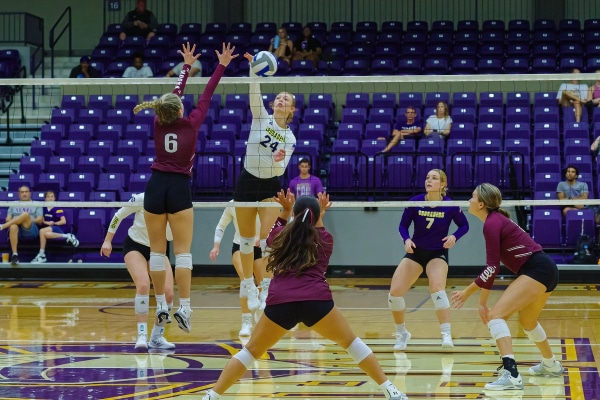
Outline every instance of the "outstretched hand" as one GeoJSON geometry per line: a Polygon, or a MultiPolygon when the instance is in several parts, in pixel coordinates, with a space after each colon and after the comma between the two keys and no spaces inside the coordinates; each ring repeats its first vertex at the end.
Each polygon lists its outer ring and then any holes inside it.
{"type": "Polygon", "coordinates": [[[238,57],[238,54],[232,54],[235,50],[235,46],[231,46],[231,45],[232,44],[228,43],[227,44],[223,43],[222,47],[222,51],[220,54],[216,49],[215,52],[216,54],[220,64],[224,66],[228,66],[232,59],[238,57]]]}
{"type": "Polygon", "coordinates": [[[317,194],[317,198],[320,206],[320,214],[321,218],[323,217],[327,209],[331,208],[332,204],[332,203],[329,199],[329,194],[328,194],[324,192],[321,192],[317,194]]]}
{"type": "Polygon", "coordinates": [[[253,55],[247,52],[244,54],[244,58],[248,60],[248,61],[250,64],[253,60],[253,55]]]}
{"type": "Polygon", "coordinates": [[[200,56],[200,53],[194,55],[196,49],[196,45],[190,46],[189,42],[185,43],[187,44],[182,44],[182,50],[177,51],[182,55],[184,60],[184,64],[187,64],[191,66],[200,56]]]}
{"type": "Polygon", "coordinates": [[[295,197],[293,193],[291,192],[289,188],[288,187],[287,191],[283,190],[284,189],[280,190],[274,198],[277,202],[281,205],[284,212],[292,212],[294,203],[295,203],[295,197]]]}

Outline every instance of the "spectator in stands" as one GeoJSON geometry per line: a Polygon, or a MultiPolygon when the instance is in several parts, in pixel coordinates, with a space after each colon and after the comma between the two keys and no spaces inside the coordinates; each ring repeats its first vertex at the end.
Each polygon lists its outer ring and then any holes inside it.
{"type": "MultiPolygon", "coordinates": [[[[46,243],[48,239],[52,239],[65,238],[67,243],[76,247],[79,245],[79,240],[71,233],[65,233],[61,227],[62,226],[66,225],[67,221],[62,207],[43,207],[43,219],[42,224],[44,227],[39,230],[40,244],[40,248],[39,252],[31,262],[37,264],[42,263],[46,263],[47,259],[45,252],[46,243]]],[[[54,191],[50,190],[45,193],[45,202],[53,202],[57,200],[54,191]]]]}
{"type": "Polygon", "coordinates": [[[102,74],[97,70],[90,65],[90,59],[87,55],[80,58],[80,64],[71,70],[69,78],[101,78],[102,74]]]}
{"type": "MultiPolygon", "coordinates": [[[[588,92],[588,84],[579,84],[579,80],[574,79],[569,83],[562,83],[557,94],[557,99],[560,106],[567,107],[574,107],[575,111],[575,118],[576,122],[581,122],[582,106],[587,100],[588,92]]],[[[578,74],[581,72],[576,68],[571,71],[574,74],[578,74]]]]}
{"type": "Polygon", "coordinates": [[[310,174],[311,164],[309,159],[304,158],[300,160],[298,167],[300,174],[291,180],[289,184],[289,189],[297,198],[301,196],[310,196],[317,197],[318,193],[323,193],[323,188],[322,183],[319,177],[314,176],[310,174]]]}
{"type": "MultiPolygon", "coordinates": [[[[593,112],[593,107],[600,107],[600,79],[597,79],[593,85],[589,87],[587,97],[587,102],[584,104],[588,107],[590,112],[593,112]]],[[[596,72],[600,77],[600,70],[597,70],[596,72]]]]}
{"type": "Polygon", "coordinates": [[[135,9],[127,13],[127,14],[121,24],[125,30],[120,33],[120,40],[125,40],[127,36],[141,36],[148,40],[155,35],[155,31],[158,26],[158,23],[156,18],[152,12],[146,8],[146,0],[137,0],[135,9]]]}
{"type": "MultiPolygon", "coordinates": [[[[558,199],[562,200],[581,199],[588,199],[588,184],[577,180],[578,176],[578,169],[574,166],[570,165],[566,167],[565,173],[566,181],[561,181],[558,185],[556,190],[558,199]]],[[[562,207],[563,216],[566,216],[567,212],[571,210],[582,209],[585,205],[569,205],[562,207]]]]}
{"type": "MultiPolygon", "coordinates": [[[[17,247],[19,239],[33,239],[38,237],[39,232],[37,224],[41,224],[43,220],[43,211],[41,207],[16,205],[9,207],[6,218],[6,222],[0,225],[0,230],[9,229],[9,236],[12,253],[11,262],[12,266],[20,264],[18,256],[17,247]]],[[[31,192],[28,186],[24,185],[18,188],[19,200],[22,202],[31,202],[31,192]]]]}
{"type": "Polygon", "coordinates": [[[132,66],[127,67],[123,73],[122,78],[140,78],[153,77],[153,73],[152,69],[148,66],[144,64],[144,58],[143,54],[139,53],[135,53],[132,58],[133,64],[132,66]]]}
{"type": "Polygon", "coordinates": [[[292,54],[292,61],[301,60],[309,60],[313,62],[315,66],[318,64],[322,51],[322,43],[312,35],[312,30],[308,25],[303,28],[302,36],[297,39],[294,43],[292,54]]]}
{"type": "MultiPolygon", "coordinates": [[[[392,132],[392,136],[390,141],[383,151],[384,152],[389,152],[399,141],[408,137],[413,138],[418,138],[422,131],[422,125],[417,115],[416,108],[412,106],[407,106],[404,117],[399,117],[392,132]]],[[[386,138],[377,138],[381,140],[386,138]]]]}
{"type": "Polygon", "coordinates": [[[441,137],[445,137],[449,136],[451,127],[452,119],[449,114],[449,108],[447,104],[443,101],[439,101],[436,106],[436,113],[428,117],[426,121],[426,125],[424,131],[424,135],[428,136],[433,133],[438,133],[441,137]]]}
{"type": "MultiPolygon", "coordinates": [[[[198,77],[202,76],[202,65],[199,60],[195,60],[191,67],[189,74],[189,77],[199,76],[198,77]]],[[[176,65],[170,70],[166,73],[166,77],[179,76],[183,68],[184,64],[184,62],[182,61],[176,65]]]]}
{"type": "Polygon", "coordinates": [[[288,36],[287,31],[284,27],[280,27],[275,37],[271,39],[269,50],[272,53],[276,56],[278,60],[283,60],[290,64],[291,64],[292,54],[294,45],[292,40],[288,36]]]}

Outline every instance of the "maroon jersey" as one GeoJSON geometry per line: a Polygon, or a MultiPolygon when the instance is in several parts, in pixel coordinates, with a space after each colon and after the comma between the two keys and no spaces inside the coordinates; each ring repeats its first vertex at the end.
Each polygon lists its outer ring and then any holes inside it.
{"type": "Polygon", "coordinates": [[[490,289],[496,276],[499,271],[501,261],[512,273],[518,273],[520,269],[530,258],[532,254],[537,252],[542,251],[542,247],[533,240],[527,233],[511,220],[498,212],[490,212],[484,222],[483,231],[486,244],[486,267],[480,275],[476,278],[475,283],[480,287],[486,289],[490,289]]]}
{"type": "MultiPolygon", "coordinates": [[[[168,125],[159,125],[156,116],[154,123],[154,138],[156,153],[156,158],[150,169],[166,172],[185,174],[192,176],[192,170],[196,147],[198,132],[208,112],[212,95],[225,70],[225,66],[219,64],[213,73],[195,108],[187,117],[181,118],[168,125]]],[[[173,93],[182,96],[191,66],[185,63],[173,93]]]]}
{"type": "MultiPolygon", "coordinates": [[[[318,251],[317,263],[313,266],[305,269],[300,275],[296,275],[296,271],[292,269],[286,273],[279,275],[273,277],[270,284],[268,296],[266,302],[267,305],[272,305],[291,302],[311,300],[332,300],[332,294],[325,275],[333,248],[333,237],[324,227],[318,228],[320,238],[320,245],[318,251]]],[[[267,245],[270,246],[275,237],[283,230],[288,221],[278,218],[267,239],[267,245]]]]}

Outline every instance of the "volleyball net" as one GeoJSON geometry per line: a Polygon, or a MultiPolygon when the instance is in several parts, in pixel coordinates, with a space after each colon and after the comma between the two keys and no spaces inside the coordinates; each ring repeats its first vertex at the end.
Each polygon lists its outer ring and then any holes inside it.
{"type": "MultiPolygon", "coordinates": [[[[534,235],[535,224],[541,231],[560,230],[560,235],[550,247],[574,246],[575,239],[559,209],[565,204],[557,199],[557,185],[565,179],[565,167],[576,166],[579,180],[587,184],[589,200],[570,200],[569,204],[584,206],[573,219],[579,235],[584,220],[585,231],[595,237],[595,207],[599,204],[596,157],[590,146],[600,134],[600,109],[596,104],[572,99],[589,95],[583,85],[592,86],[597,74],[532,74],[528,75],[298,76],[260,78],[224,77],[219,83],[206,118],[199,131],[191,185],[197,209],[221,209],[229,206],[243,163],[252,117],[249,107],[249,82],[260,81],[262,101],[268,111],[277,93],[284,91],[295,94],[296,110],[290,126],[298,141],[281,182],[285,189],[298,174],[301,159],[310,161],[312,175],[318,177],[334,203],[333,210],[365,213],[366,219],[372,210],[396,210],[423,204],[407,200],[425,190],[425,177],[432,168],[446,171],[451,204],[467,209],[467,201],[476,185],[487,181],[501,188],[505,207],[515,207],[519,225],[534,235]],[[415,121],[423,130],[441,101],[445,104],[451,124],[447,137],[436,132],[405,137],[387,152],[382,152],[389,142],[393,129],[407,123],[408,109],[415,112],[415,121]],[[559,104],[559,88],[563,83],[568,104],[564,107],[559,104]]],[[[4,159],[11,163],[0,206],[5,207],[15,201],[18,185],[28,184],[42,201],[40,193],[53,189],[61,206],[77,208],[111,208],[125,206],[132,193],[143,192],[154,160],[153,109],[133,114],[133,106],[172,91],[177,80],[165,78],[131,79],[99,79],[22,79],[0,80],[0,85],[23,85],[26,124],[22,124],[19,112],[12,112],[11,127],[12,146],[4,146],[4,159]]],[[[189,78],[182,101],[187,114],[194,107],[209,78],[189,78]]]]}

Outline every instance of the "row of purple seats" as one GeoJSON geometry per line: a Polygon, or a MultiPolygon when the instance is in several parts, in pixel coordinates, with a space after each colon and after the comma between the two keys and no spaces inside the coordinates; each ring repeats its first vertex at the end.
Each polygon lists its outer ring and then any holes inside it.
{"type": "Polygon", "coordinates": [[[12,78],[17,76],[18,72],[21,67],[21,63],[20,54],[17,49],[0,49],[0,78],[12,78]]]}
{"type": "MultiPolygon", "coordinates": [[[[535,206],[532,212],[532,226],[531,235],[537,242],[545,248],[549,248],[574,247],[575,246],[583,228],[584,233],[594,240],[596,235],[595,228],[594,212],[590,209],[585,209],[568,212],[564,219],[558,206],[551,207],[545,206],[535,206]],[[563,219],[565,224],[564,236],[562,227],[563,219]]],[[[551,194],[555,197],[555,192],[551,194]]]]}

